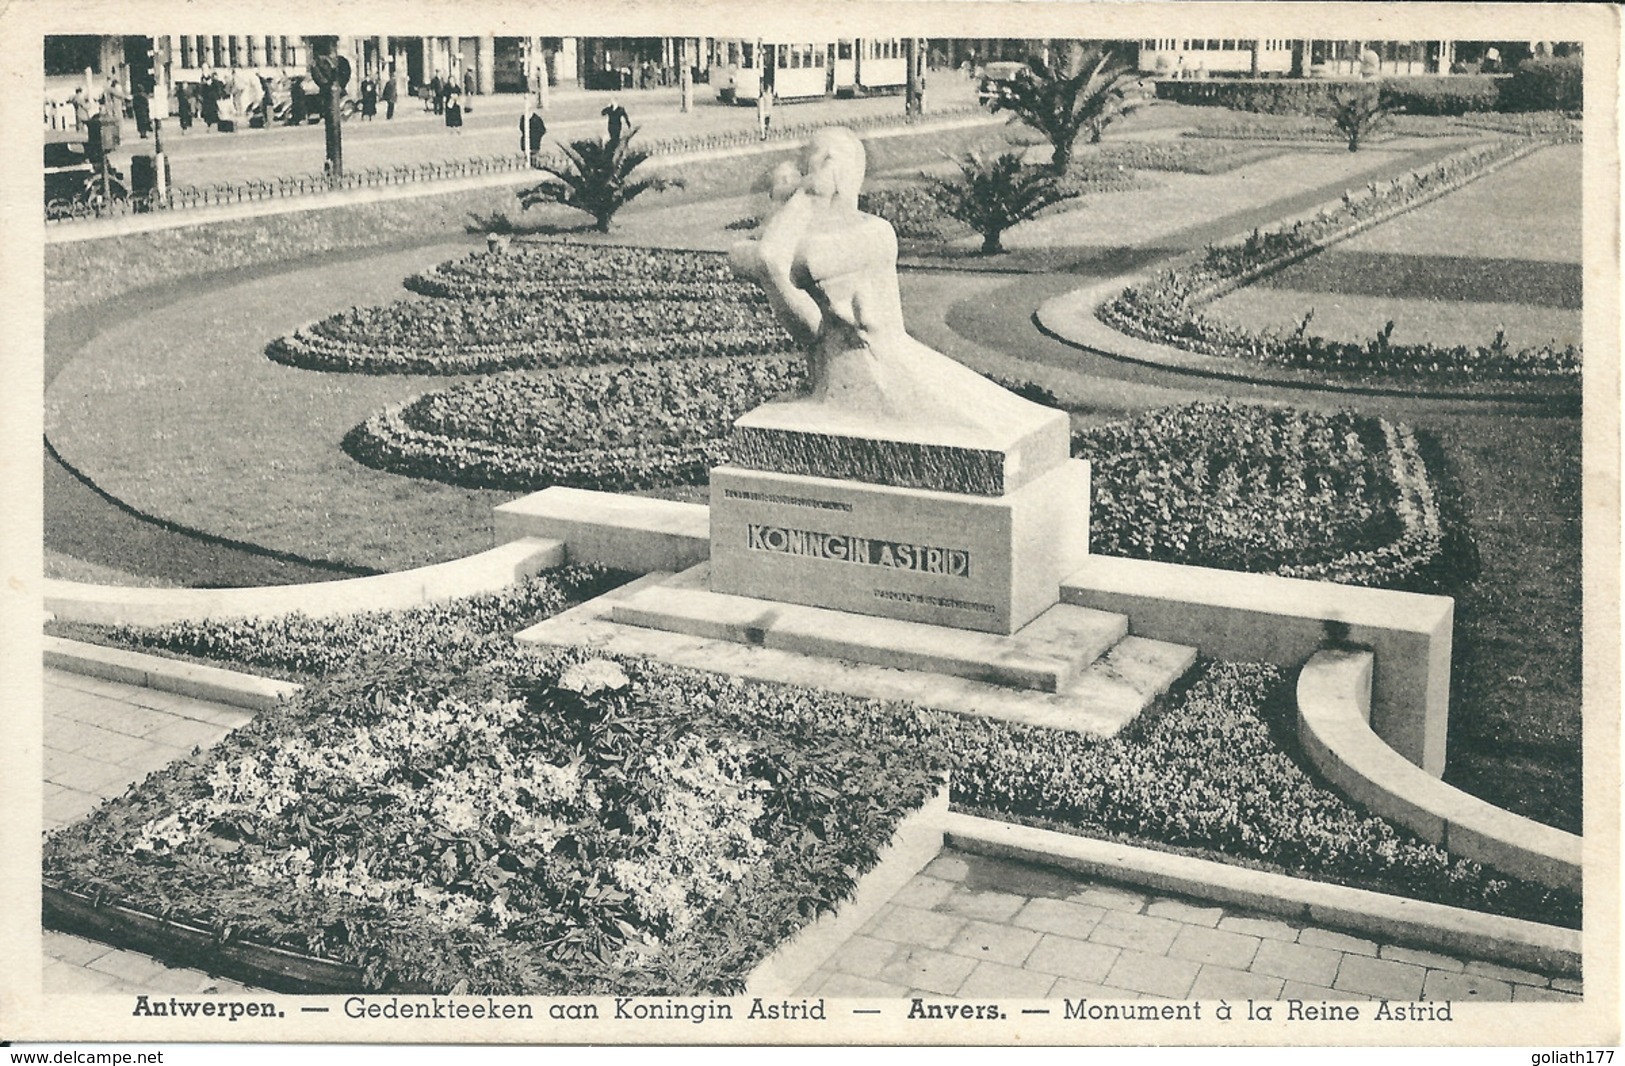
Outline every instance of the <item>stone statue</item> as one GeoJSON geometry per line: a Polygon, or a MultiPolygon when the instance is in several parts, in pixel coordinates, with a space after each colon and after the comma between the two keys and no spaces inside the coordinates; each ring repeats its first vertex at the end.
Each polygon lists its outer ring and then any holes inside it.
{"type": "Polygon", "coordinates": [[[862,141],[849,129],[829,126],[811,135],[798,163],[783,163],[770,174],[770,212],[754,238],[735,244],[729,258],[734,272],[759,284],[778,318],[807,354],[807,377],[803,395],[789,402],[799,408],[816,406],[822,416],[853,424],[923,424],[976,431],[1032,419],[1035,406],[910,337],[905,330],[896,265],[897,237],[887,220],[858,210],[858,197],[866,165],[862,141]]]}

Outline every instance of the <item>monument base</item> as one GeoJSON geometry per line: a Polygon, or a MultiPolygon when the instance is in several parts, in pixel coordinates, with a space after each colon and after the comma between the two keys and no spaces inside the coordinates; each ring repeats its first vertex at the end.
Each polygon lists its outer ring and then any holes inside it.
{"type": "Polygon", "coordinates": [[[1087,560],[1089,521],[1089,464],[1069,459],[1015,491],[998,496],[978,496],[726,467],[711,472],[711,583],[712,591],[986,632],[1012,634],[1058,601],[1061,580],[1087,560]]]}

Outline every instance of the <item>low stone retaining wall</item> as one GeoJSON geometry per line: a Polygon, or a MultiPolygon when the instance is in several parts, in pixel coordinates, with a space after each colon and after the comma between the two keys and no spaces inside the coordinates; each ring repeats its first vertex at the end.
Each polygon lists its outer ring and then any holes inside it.
{"type": "Polygon", "coordinates": [[[1300,675],[1297,692],[1298,737],[1311,761],[1340,792],[1374,812],[1408,828],[1419,837],[1458,855],[1538,883],[1579,892],[1582,887],[1582,838],[1503,810],[1433,778],[1399,756],[1370,728],[1373,655],[1365,651],[1322,651],[1311,657],[1300,675]]]}
{"type": "Polygon", "coordinates": [[[1327,644],[1329,626],[1342,630],[1343,639],[1373,649],[1376,663],[1370,726],[1390,748],[1432,776],[1444,773],[1454,601],[1450,598],[1096,555],[1062,583],[1062,602],[1128,615],[1131,635],[1195,645],[1203,655],[1234,661],[1262,661],[1296,669],[1327,644]]]}
{"type": "Polygon", "coordinates": [[[325,617],[367,610],[396,610],[436,601],[498,590],[564,563],[565,548],[559,541],[525,536],[467,558],[396,573],[308,584],[225,589],[187,589],[108,586],[53,580],[45,581],[45,609],[59,619],[96,624],[160,625],[177,621],[275,615],[300,612],[312,617],[325,617]]]}
{"type": "Polygon", "coordinates": [[[256,711],[269,709],[284,699],[290,699],[302,691],[300,685],[233,670],[47,636],[44,640],[43,666],[51,668],[256,711]]]}

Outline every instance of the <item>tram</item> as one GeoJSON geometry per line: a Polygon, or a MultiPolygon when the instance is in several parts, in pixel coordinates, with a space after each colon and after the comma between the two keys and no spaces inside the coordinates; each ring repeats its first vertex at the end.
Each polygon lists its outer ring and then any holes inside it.
{"type": "Polygon", "coordinates": [[[753,105],[766,87],[781,101],[903,92],[907,83],[907,57],[903,38],[859,38],[817,42],[788,42],[757,39],[730,39],[714,38],[711,68],[720,74],[712,78],[723,101],[753,105]]]}
{"type": "Polygon", "coordinates": [[[1285,39],[1147,39],[1139,42],[1138,71],[1165,77],[1200,77],[1210,75],[1285,75],[1292,70],[1293,41],[1285,39]],[[1257,47],[1256,68],[1254,53],[1255,43],[1257,47]]]}

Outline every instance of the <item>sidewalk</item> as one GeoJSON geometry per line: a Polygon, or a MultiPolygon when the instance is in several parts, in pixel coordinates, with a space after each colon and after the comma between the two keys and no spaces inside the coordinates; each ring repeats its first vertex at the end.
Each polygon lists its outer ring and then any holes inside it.
{"type": "Polygon", "coordinates": [[[798,995],[831,997],[1086,998],[1118,1002],[1142,999],[1481,1001],[1572,1001],[1579,998],[1581,983],[1472,959],[1380,943],[1316,926],[1301,926],[1227,907],[1162,897],[1049,869],[947,849],[898,893],[886,907],[798,990],[798,995]]]}

